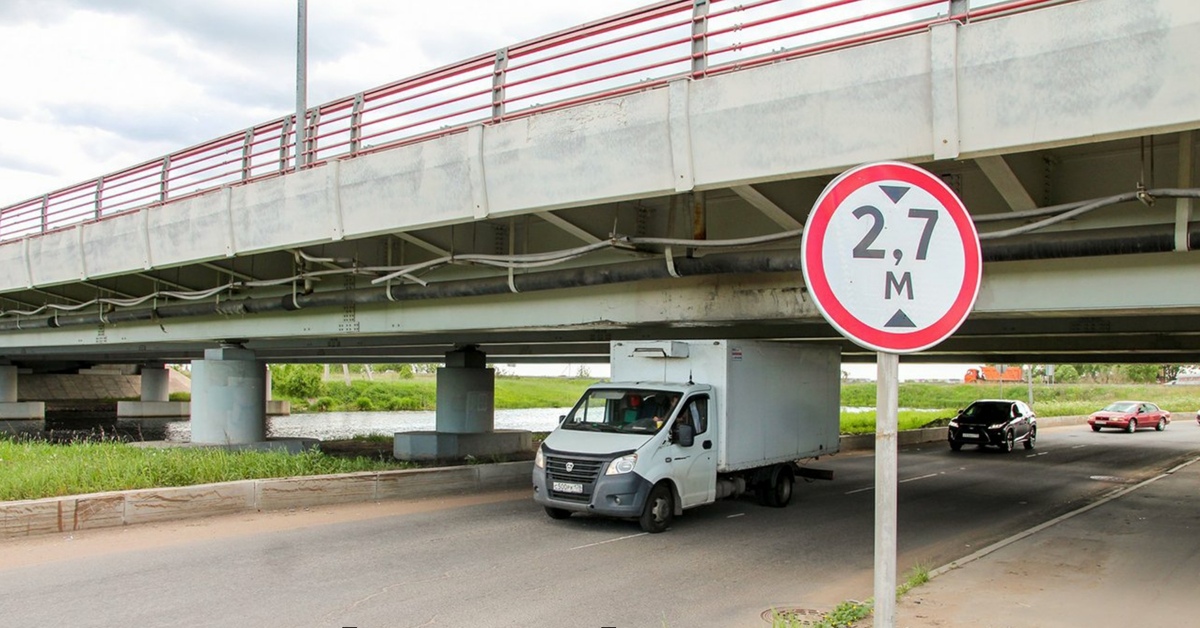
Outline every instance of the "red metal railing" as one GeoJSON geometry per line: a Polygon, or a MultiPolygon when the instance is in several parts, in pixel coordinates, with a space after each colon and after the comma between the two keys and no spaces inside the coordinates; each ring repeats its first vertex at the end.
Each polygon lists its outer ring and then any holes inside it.
{"type": "MultiPolygon", "coordinates": [[[[1070,0],[983,0],[990,4],[966,11],[950,0],[748,0],[736,5],[728,0],[669,0],[522,43],[309,109],[301,127],[301,168],[313,168],[335,159],[383,150],[463,131],[471,125],[493,123],[659,87],[679,78],[700,78],[923,31],[933,24],[950,20],[979,20],[1070,0]]],[[[286,116],[153,160],[0,209],[0,240],[28,236],[187,198],[213,189],[278,176],[296,169],[296,116],[286,116]]]]}

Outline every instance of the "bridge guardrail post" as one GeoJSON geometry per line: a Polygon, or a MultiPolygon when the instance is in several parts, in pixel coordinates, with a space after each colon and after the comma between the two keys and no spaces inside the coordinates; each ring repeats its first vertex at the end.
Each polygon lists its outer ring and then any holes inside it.
{"type": "Polygon", "coordinates": [[[289,138],[292,133],[294,117],[290,115],[284,119],[280,132],[280,137],[279,172],[283,173],[288,170],[289,156],[289,138]]]}
{"type": "Polygon", "coordinates": [[[166,201],[168,193],[168,184],[170,173],[170,155],[163,158],[160,180],[159,201],[164,202],[166,201]]]}
{"type": "Polygon", "coordinates": [[[241,180],[246,181],[251,177],[252,163],[251,159],[254,133],[254,128],[246,129],[243,143],[241,171],[241,180]]]}
{"type": "Polygon", "coordinates": [[[355,97],[349,122],[350,130],[350,142],[349,147],[350,155],[356,155],[360,147],[362,110],[364,102],[364,92],[359,92],[355,97]]]}
{"type": "Polygon", "coordinates": [[[509,57],[508,47],[497,50],[493,72],[492,89],[492,122],[498,122],[502,121],[505,114],[505,92],[506,74],[509,57]]]}
{"type": "Polygon", "coordinates": [[[694,0],[693,10],[691,51],[692,59],[692,79],[703,78],[707,74],[708,60],[707,31],[710,0],[694,0]]]}
{"type": "Polygon", "coordinates": [[[102,212],[102,195],[104,183],[104,176],[97,177],[94,205],[94,218],[98,220],[101,216],[102,212]]]}
{"type": "Polygon", "coordinates": [[[304,144],[304,148],[300,162],[300,166],[306,166],[314,162],[317,144],[318,129],[320,121],[320,108],[314,108],[305,113],[305,123],[303,127],[304,144]]]}

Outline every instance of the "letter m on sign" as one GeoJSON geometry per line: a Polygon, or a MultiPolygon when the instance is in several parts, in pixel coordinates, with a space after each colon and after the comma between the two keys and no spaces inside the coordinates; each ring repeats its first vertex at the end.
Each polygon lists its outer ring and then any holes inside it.
{"type": "Polygon", "coordinates": [[[905,272],[898,281],[896,277],[890,270],[887,274],[885,286],[885,299],[891,299],[893,287],[898,295],[902,292],[906,292],[908,301],[913,299],[913,293],[911,276],[911,272],[905,272]]]}

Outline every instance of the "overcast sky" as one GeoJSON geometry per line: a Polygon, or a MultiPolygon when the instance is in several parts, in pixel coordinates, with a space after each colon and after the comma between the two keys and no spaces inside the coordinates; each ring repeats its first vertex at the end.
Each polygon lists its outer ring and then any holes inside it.
{"type": "MultiPolygon", "coordinates": [[[[129,166],[295,111],[296,0],[0,0],[0,195],[0,207],[129,166]]],[[[312,106],[483,53],[648,4],[648,0],[606,0],[597,3],[562,0],[487,1],[483,0],[308,0],[308,105],[312,106]]]]}

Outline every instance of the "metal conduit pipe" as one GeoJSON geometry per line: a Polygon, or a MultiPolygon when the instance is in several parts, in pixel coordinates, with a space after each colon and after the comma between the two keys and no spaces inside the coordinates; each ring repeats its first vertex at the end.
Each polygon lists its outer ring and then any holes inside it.
{"type": "MultiPolygon", "coordinates": [[[[583,267],[515,275],[511,286],[507,276],[436,283],[425,286],[410,284],[264,298],[250,298],[220,302],[192,302],[114,311],[105,314],[85,313],[0,321],[0,331],[8,331],[218,315],[235,315],[291,311],[301,309],[384,303],[390,301],[419,300],[509,294],[515,289],[518,293],[671,278],[670,270],[663,259],[650,259],[598,267],[583,267]]],[[[1015,261],[1164,252],[1174,251],[1173,224],[1097,231],[1042,233],[980,243],[984,262],[1015,261]]],[[[712,254],[699,257],[673,259],[675,271],[680,277],[722,274],[801,271],[800,250],[796,249],[712,254]]],[[[1200,250],[1200,228],[1199,224],[1188,228],[1189,249],[1200,250]]]]}

